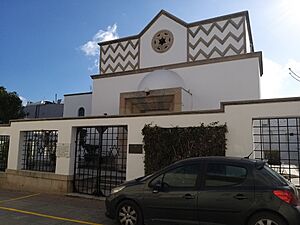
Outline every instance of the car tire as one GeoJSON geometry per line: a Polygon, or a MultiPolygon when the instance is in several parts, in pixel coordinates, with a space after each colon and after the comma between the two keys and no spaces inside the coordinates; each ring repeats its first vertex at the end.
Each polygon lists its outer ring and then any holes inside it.
{"type": "Polygon", "coordinates": [[[125,200],[120,203],[117,208],[116,218],[119,225],[141,225],[143,224],[143,220],[141,210],[138,205],[134,202],[129,200],[125,200]]]}
{"type": "Polygon", "coordinates": [[[249,220],[248,225],[287,225],[287,223],[278,215],[268,212],[261,212],[252,216],[249,220]]]}

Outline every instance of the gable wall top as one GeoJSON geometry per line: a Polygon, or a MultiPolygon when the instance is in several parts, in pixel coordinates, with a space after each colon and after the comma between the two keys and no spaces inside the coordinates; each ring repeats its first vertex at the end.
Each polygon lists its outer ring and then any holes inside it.
{"type": "Polygon", "coordinates": [[[206,20],[196,22],[188,24],[167,12],[162,10],[138,35],[128,37],[100,43],[100,74],[111,74],[132,71],[147,68],[180,63],[187,63],[244,54],[254,51],[250,26],[249,16],[247,11],[237,13],[206,20]],[[169,49],[163,52],[157,52],[153,46],[153,38],[158,32],[168,30],[173,35],[173,39],[169,49]]]}

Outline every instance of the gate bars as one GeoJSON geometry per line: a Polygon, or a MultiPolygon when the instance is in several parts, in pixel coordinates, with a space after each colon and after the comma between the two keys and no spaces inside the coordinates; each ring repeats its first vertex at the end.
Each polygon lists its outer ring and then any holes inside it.
{"type": "Polygon", "coordinates": [[[270,167],[281,174],[297,186],[300,187],[300,178],[299,174],[300,162],[300,117],[293,117],[291,118],[269,118],[253,119],[253,135],[254,151],[254,155],[256,159],[262,159],[267,160],[270,167]]]}
{"type": "Polygon", "coordinates": [[[7,167],[8,154],[9,146],[9,136],[5,135],[0,135],[0,171],[5,171],[7,167]]]}
{"type": "Polygon", "coordinates": [[[75,153],[74,184],[74,191],[79,193],[100,196],[107,196],[114,187],[122,183],[126,180],[126,170],[127,148],[127,126],[98,126],[96,127],[83,127],[77,128],[75,153]]]}
{"type": "Polygon", "coordinates": [[[31,131],[25,131],[24,134],[23,150],[22,167],[23,170],[28,170],[48,172],[55,172],[56,162],[56,152],[58,135],[58,131],[54,130],[35,130],[31,131]]]}

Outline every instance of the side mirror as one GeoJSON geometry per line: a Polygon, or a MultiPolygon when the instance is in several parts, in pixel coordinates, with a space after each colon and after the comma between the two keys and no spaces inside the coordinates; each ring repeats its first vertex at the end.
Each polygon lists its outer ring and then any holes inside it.
{"type": "Polygon", "coordinates": [[[153,187],[153,193],[157,193],[161,191],[162,189],[162,183],[160,180],[156,182],[153,187]]]}

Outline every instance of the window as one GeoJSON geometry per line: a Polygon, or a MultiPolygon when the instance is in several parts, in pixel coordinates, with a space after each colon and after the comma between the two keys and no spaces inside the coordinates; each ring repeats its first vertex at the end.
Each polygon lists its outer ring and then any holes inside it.
{"type": "Polygon", "coordinates": [[[241,183],[245,180],[247,175],[247,171],[246,168],[242,167],[229,165],[221,164],[208,164],[206,175],[205,186],[208,187],[219,187],[236,185],[241,183]]]}
{"type": "Polygon", "coordinates": [[[79,108],[78,112],[78,116],[81,117],[85,116],[85,110],[82,106],[81,108],[79,108]]]}
{"type": "Polygon", "coordinates": [[[0,135],[0,171],[5,171],[5,170],[7,167],[8,155],[9,145],[9,141],[10,137],[5,135],[0,135]]]}
{"type": "Polygon", "coordinates": [[[283,176],[279,174],[269,167],[270,166],[265,165],[264,168],[270,175],[271,173],[271,176],[275,177],[276,180],[282,182],[278,185],[287,185],[287,181],[283,176]]]}
{"type": "MultiPolygon", "coordinates": [[[[199,166],[197,165],[186,165],[188,166],[184,166],[173,169],[167,172],[163,175],[163,185],[169,188],[192,188],[196,187],[196,184],[199,170],[199,166]]],[[[160,177],[161,176],[157,177],[160,178],[160,177]]]]}
{"type": "Polygon", "coordinates": [[[149,185],[149,187],[156,187],[154,186],[158,183],[162,183],[162,181],[164,174],[162,174],[152,180],[149,185]]]}
{"type": "Polygon", "coordinates": [[[197,176],[197,172],[198,174],[197,168],[194,167],[196,166],[187,166],[183,167],[180,167],[171,171],[167,172],[164,177],[163,182],[167,184],[170,187],[194,187],[196,186],[197,176]]]}
{"type": "Polygon", "coordinates": [[[58,131],[54,130],[34,130],[30,131],[25,131],[24,133],[23,148],[22,169],[25,170],[39,171],[48,172],[55,172],[56,162],[56,152],[58,136],[58,131]]]}

